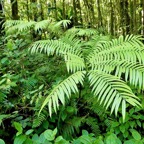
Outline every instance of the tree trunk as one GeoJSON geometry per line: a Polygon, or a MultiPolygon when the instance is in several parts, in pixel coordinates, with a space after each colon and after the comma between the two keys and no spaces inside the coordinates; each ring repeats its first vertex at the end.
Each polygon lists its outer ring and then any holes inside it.
{"type": "Polygon", "coordinates": [[[89,1],[91,2],[88,2],[88,8],[90,12],[90,26],[93,27],[94,27],[95,21],[94,8],[94,4],[93,0],[89,1]]]}
{"type": "Polygon", "coordinates": [[[37,0],[31,0],[31,12],[32,10],[31,18],[32,20],[37,21],[38,19],[37,11],[38,13],[37,4],[37,0]]]}
{"type": "Polygon", "coordinates": [[[17,0],[11,0],[11,4],[12,14],[12,19],[14,20],[18,20],[19,19],[18,12],[18,5],[17,0]]]}
{"type": "Polygon", "coordinates": [[[1,0],[0,3],[0,35],[4,34],[3,33],[3,29],[4,17],[4,13],[3,4],[1,0]]]}
{"type": "Polygon", "coordinates": [[[134,33],[134,23],[133,20],[134,22],[133,18],[134,13],[133,15],[134,12],[133,1],[134,0],[130,0],[130,17],[131,15],[130,22],[130,27],[131,33],[134,33]]]}
{"type": "MultiPolygon", "coordinates": [[[[54,0],[54,4],[55,16],[56,21],[57,19],[57,7],[56,0],[54,0]]],[[[63,1],[64,1],[65,0],[63,0],[63,1]]]]}
{"type": "Polygon", "coordinates": [[[76,1],[78,0],[73,0],[73,5],[74,11],[73,22],[75,26],[78,25],[78,18],[77,13],[78,15],[77,10],[77,6],[76,1]]]}
{"type": "Polygon", "coordinates": [[[141,15],[141,28],[142,26],[141,30],[141,33],[144,37],[144,0],[141,0],[141,8],[142,6],[141,15]]]}
{"type": "Polygon", "coordinates": [[[42,1],[40,0],[40,14],[41,20],[44,20],[44,14],[43,10],[44,10],[42,1]]]}
{"type": "Polygon", "coordinates": [[[30,20],[30,16],[29,9],[29,4],[28,0],[26,2],[26,6],[27,12],[26,10],[27,16],[28,22],[30,20]]]}
{"type": "Polygon", "coordinates": [[[92,0],[84,0],[85,10],[86,8],[87,18],[89,20],[85,21],[88,23],[88,27],[94,27],[95,23],[95,18],[96,20],[94,12],[94,1],[92,0]]]}
{"type": "Polygon", "coordinates": [[[85,19],[84,17],[85,22],[87,22],[87,24],[90,23],[90,18],[89,20],[90,16],[89,10],[87,4],[88,6],[88,4],[87,0],[84,0],[85,13],[84,15],[85,19]]]}
{"type": "Polygon", "coordinates": [[[129,6],[128,0],[125,0],[125,22],[126,30],[126,34],[129,34],[130,32],[130,18],[128,10],[128,6],[129,6]]]}
{"type": "Polygon", "coordinates": [[[82,16],[81,7],[80,0],[77,0],[77,11],[79,12],[80,24],[83,25],[83,21],[82,16]]]}
{"type": "Polygon", "coordinates": [[[121,21],[120,21],[123,33],[123,35],[129,34],[130,30],[130,18],[128,12],[128,1],[126,0],[121,0],[120,3],[120,7],[121,21]]]}
{"type": "Polygon", "coordinates": [[[66,9],[65,4],[65,0],[63,0],[63,8],[62,13],[63,19],[66,19],[66,9]]]}
{"type": "Polygon", "coordinates": [[[111,16],[110,21],[110,31],[111,35],[114,35],[114,15],[113,4],[112,0],[110,2],[111,13],[110,11],[111,15],[110,18],[111,16]]]}
{"type": "Polygon", "coordinates": [[[136,1],[133,1],[133,19],[132,17],[133,21],[133,27],[134,25],[133,29],[133,33],[136,34],[137,28],[136,14],[136,1]]]}
{"type": "Polygon", "coordinates": [[[103,26],[102,17],[100,5],[100,0],[97,0],[98,13],[98,27],[102,27],[103,26]]]}

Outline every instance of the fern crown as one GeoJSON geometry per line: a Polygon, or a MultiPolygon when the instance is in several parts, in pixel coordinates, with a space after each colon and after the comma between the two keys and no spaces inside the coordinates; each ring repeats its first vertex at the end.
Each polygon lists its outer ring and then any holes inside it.
{"type": "MultiPolygon", "coordinates": [[[[66,99],[70,99],[72,93],[78,93],[78,84],[83,85],[85,79],[87,81],[86,76],[88,79],[90,88],[93,94],[98,100],[106,109],[111,108],[111,114],[113,111],[117,115],[119,109],[121,106],[123,121],[125,118],[127,103],[134,106],[140,106],[139,98],[133,93],[131,89],[127,84],[128,83],[140,89],[144,89],[144,47],[140,36],[128,35],[126,37],[122,36],[116,39],[109,40],[107,36],[98,35],[97,31],[92,29],[88,30],[80,29],[76,28],[72,28],[63,34],[60,39],[52,40],[42,40],[34,42],[29,48],[31,53],[44,53],[49,56],[54,54],[63,58],[70,76],[68,77],[55,87],[46,98],[41,107],[40,112],[48,104],[49,113],[51,117],[53,111],[57,112],[60,104],[65,105],[66,99]]],[[[37,24],[34,22],[29,22],[25,27],[21,27],[20,30],[28,28],[30,26],[35,25],[35,30],[37,30],[41,27],[42,28],[46,28],[47,20],[37,24]]],[[[54,25],[56,27],[62,24],[66,27],[69,21],[63,21],[65,22],[60,22],[54,25]]],[[[16,28],[15,24],[12,29],[16,28]]]]}
{"type": "Polygon", "coordinates": [[[111,114],[114,110],[116,115],[117,115],[119,107],[121,106],[122,110],[123,119],[125,119],[126,107],[126,102],[134,106],[140,106],[139,100],[137,96],[135,96],[130,88],[125,82],[129,82],[133,85],[142,89],[144,88],[144,52],[143,45],[140,41],[140,37],[130,35],[125,38],[121,36],[117,39],[109,41],[104,41],[102,36],[97,36],[98,40],[93,39],[90,44],[89,42],[85,43],[82,42],[74,36],[70,35],[66,35],[60,40],[50,40],[38,41],[31,45],[30,50],[32,53],[43,52],[49,55],[54,54],[59,55],[63,57],[67,68],[67,71],[72,74],[55,88],[47,97],[44,102],[42,106],[40,112],[47,103],[49,107],[49,112],[51,116],[53,107],[55,113],[59,107],[59,100],[64,106],[65,102],[65,98],[69,99],[72,92],[78,92],[77,84],[79,83],[83,84],[84,78],[88,76],[90,87],[95,97],[97,97],[101,104],[107,108],[111,106],[111,114]]]}

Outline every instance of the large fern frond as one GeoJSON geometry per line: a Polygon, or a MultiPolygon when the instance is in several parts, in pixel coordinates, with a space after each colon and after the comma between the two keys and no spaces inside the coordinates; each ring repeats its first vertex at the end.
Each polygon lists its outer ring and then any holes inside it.
{"type": "Polygon", "coordinates": [[[7,29],[7,33],[11,33],[15,31],[17,31],[21,32],[27,30],[29,30],[33,27],[34,30],[37,31],[42,30],[48,28],[48,27],[52,22],[53,20],[51,19],[47,19],[49,20],[44,20],[39,22],[33,21],[27,21],[13,20],[9,20],[5,22],[5,28],[7,29]]]}
{"type": "Polygon", "coordinates": [[[48,104],[49,112],[50,117],[52,114],[52,110],[53,108],[56,113],[59,106],[59,102],[61,102],[64,106],[65,104],[65,96],[69,99],[73,91],[73,93],[79,92],[78,91],[77,84],[79,83],[83,84],[83,80],[85,75],[85,71],[79,71],[73,74],[63,81],[57,86],[52,90],[52,91],[47,97],[43,103],[41,108],[40,111],[41,112],[44,107],[48,104]]]}
{"type": "Polygon", "coordinates": [[[91,39],[91,40],[85,42],[84,45],[90,49],[90,51],[88,52],[93,53],[94,50],[95,52],[96,47],[97,47],[102,44],[109,41],[110,39],[110,37],[109,36],[105,36],[96,34],[97,35],[94,35],[91,39]]]}
{"type": "Polygon", "coordinates": [[[37,41],[30,46],[30,49],[31,53],[39,53],[37,52],[41,53],[43,52],[47,54],[48,55],[53,55],[54,53],[58,55],[63,55],[67,53],[76,54],[76,55],[80,55],[80,50],[75,47],[74,49],[71,45],[70,45],[63,42],[64,41],[56,40],[39,40],[41,41],[37,41]]]}
{"type": "Polygon", "coordinates": [[[34,26],[35,31],[40,31],[38,30],[46,29],[50,23],[52,21],[50,20],[42,20],[44,21],[36,22],[35,24],[35,28],[34,26]]]}
{"type": "Polygon", "coordinates": [[[97,61],[112,60],[126,60],[131,62],[135,62],[144,63],[144,59],[143,54],[144,56],[144,50],[143,46],[144,46],[139,39],[139,37],[134,37],[136,36],[130,37],[131,39],[120,41],[122,36],[120,38],[113,41],[110,41],[103,44],[101,44],[95,47],[93,51],[92,51],[88,57],[89,61],[93,63],[93,61],[97,61]]]}
{"type": "Polygon", "coordinates": [[[16,25],[24,23],[24,21],[20,20],[7,20],[4,24],[6,29],[16,25]]]}
{"type": "Polygon", "coordinates": [[[110,50],[111,48],[115,48],[119,47],[123,48],[136,47],[143,46],[143,43],[141,42],[142,38],[141,36],[129,35],[125,36],[127,37],[121,36],[119,38],[113,39],[109,41],[102,43],[104,44],[99,45],[99,47],[95,47],[96,52],[100,52],[106,50],[110,50]]]}
{"type": "Polygon", "coordinates": [[[139,86],[139,88],[144,88],[143,80],[144,66],[144,49],[143,45],[140,40],[142,38],[138,36],[126,36],[125,40],[123,36],[122,35],[119,39],[115,39],[111,41],[107,42],[101,43],[95,47],[93,53],[89,53],[91,54],[88,56],[89,67],[94,70],[98,70],[102,71],[106,73],[110,73],[115,71],[115,75],[119,77],[121,77],[122,74],[125,73],[125,77],[124,77],[126,81],[130,81],[130,83],[136,86],[139,86]]]}
{"type": "Polygon", "coordinates": [[[99,32],[95,29],[89,28],[85,29],[83,28],[79,28],[73,27],[75,28],[72,28],[68,31],[71,33],[73,33],[77,35],[78,36],[88,36],[88,37],[93,35],[97,35],[98,33],[99,32]]]}
{"type": "Polygon", "coordinates": [[[91,63],[92,68],[93,70],[97,70],[102,71],[109,74],[112,72],[116,72],[115,73],[114,75],[120,77],[121,77],[123,73],[124,76],[122,77],[126,80],[124,81],[129,81],[130,83],[131,84],[137,87],[138,85],[140,89],[144,89],[144,82],[143,78],[144,72],[144,65],[134,62],[123,61],[113,60],[106,60],[104,61],[93,61],[93,63],[91,63]]]}
{"type": "Polygon", "coordinates": [[[119,77],[123,76],[121,75],[124,74],[123,78],[126,79],[124,80],[130,82],[130,84],[136,86],[134,87],[139,87],[139,89],[144,89],[144,65],[142,64],[131,62],[124,61],[123,63],[122,61],[120,65],[119,63],[116,67],[115,75],[119,77]]]}
{"type": "Polygon", "coordinates": [[[30,30],[30,28],[31,28],[37,23],[34,21],[29,21],[31,22],[23,21],[23,24],[21,21],[20,23],[9,28],[8,27],[7,33],[9,33],[7,34],[12,33],[16,31],[22,32],[23,31],[30,30]]]}
{"type": "Polygon", "coordinates": [[[94,94],[94,95],[98,96],[98,100],[100,101],[100,104],[102,104],[107,107],[105,108],[107,109],[111,104],[111,114],[115,109],[115,113],[117,116],[118,109],[120,106],[121,104],[122,109],[122,113],[123,119],[125,119],[126,107],[126,103],[129,103],[134,106],[140,106],[140,102],[139,104],[138,99],[139,101],[138,97],[135,96],[129,86],[128,86],[121,80],[117,77],[97,71],[90,71],[89,76],[90,86],[92,86],[92,90],[94,94]]]}
{"type": "Polygon", "coordinates": [[[82,41],[78,38],[77,38],[76,34],[72,33],[65,32],[64,34],[65,35],[61,37],[61,40],[65,43],[71,45],[71,46],[79,48],[79,46],[83,45],[82,44],[82,41]]]}

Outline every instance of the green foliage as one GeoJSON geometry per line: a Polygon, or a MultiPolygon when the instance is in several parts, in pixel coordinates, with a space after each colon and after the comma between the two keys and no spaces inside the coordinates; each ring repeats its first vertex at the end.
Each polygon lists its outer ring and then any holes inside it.
{"type": "Polygon", "coordinates": [[[6,32],[8,35],[11,34],[17,33],[19,34],[24,31],[28,31],[26,32],[33,34],[31,33],[36,33],[37,35],[41,35],[46,38],[46,35],[47,33],[49,38],[53,36],[58,36],[62,34],[62,31],[59,31],[63,29],[63,28],[66,29],[71,22],[70,20],[62,20],[58,22],[55,22],[55,20],[51,18],[47,19],[49,20],[43,20],[38,22],[34,21],[30,21],[16,20],[17,21],[10,20],[6,21],[4,25],[5,25],[6,32]]]}
{"type": "Polygon", "coordinates": [[[46,118],[45,119],[46,116],[45,115],[41,113],[37,118],[37,116],[34,118],[32,127],[35,128],[41,125],[42,123],[46,118]]]}
{"type": "Polygon", "coordinates": [[[5,143],[1,138],[0,140],[0,144],[5,144],[5,143]]]}
{"type": "Polygon", "coordinates": [[[4,143],[27,144],[46,144],[44,143],[67,144],[71,143],[78,144],[107,144],[116,143],[120,144],[125,143],[143,143],[144,139],[143,126],[143,77],[144,47],[139,36],[130,35],[125,37],[123,35],[116,39],[111,39],[110,36],[104,36],[94,29],[90,29],[74,28],[67,30],[70,20],[63,20],[57,23],[52,19],[37,22],[33,21],[10,21],[6,22],[6,37],[2,40],[3,44],[0,44],[0,76],[0,135],[2,135],[0,142],[4,143]],[[11,138],[7,139],[8,135],[11,138]]]}
{"type": "MultiPolygon", "coordinates": [[[[118,137],[115,134],[111,133],[110,133],[103,137],[99,136],[100,137],[95,137],[94,134],[90,133],[90,134],[85,130],[82,131],[82,135],[81,136],[77,138],[72,140],[73,141],[68,141],[66,140],[61,136],[56,137],[57,131],[56,127],[54,130],[49,130],[51,129],[46,130],[42,133],[40,135],[34,134],[33,133],[32,138],[29,134],[25,135],[24,134],[16,137],[14,140],[14,144],[18,144],[19,143],[21,144],[29,142],[31,143],[42,144],[48,143],[59,144],[63,143],[68,144],[72,143],[75,144],[114,144],[112,143],[118,144],[122,144],[122,143],[118,137]]],[[[131,139],[124,142],[127,144],[131,142],[140,142],[140,143],[143,141],[139,141],[137,140],[131,139]]]]}
{"type": "MultiPolygon", "coordinates": [[[[112,40],[107,42],[108,41],[101,42],[100,44],[93,46],[93,50],[91,50],[86,58],[83,57],[82,42],[79,47],[79,41],[73,37],[72,41],[73,43],[73,48],[71,48],[71,43],[65,42],[60,42],[64,40],[59,40],[43,41],[35,42],[30,48],[32,53],[43,52],[49,55],[54,53],[59,54],[65,57],[65,61],[67,68],[68,72],[74,72],[79,71],[85,69],[89,72],[89,76],[90,86],[92,86],[92,90],[94,95],[98,96],[98,100],[107,108],[111,105],[111,114],[115,109],[115,114],[117,115],[119,106],[122,105],[122,110],[123,120],[125,119],[126,107],[126,102],[134,106],[140,106],[138,99],[132,92],[129,86],[121,80],[122,73],[126,73],[124,78],[127,82],[129,80],[131,84],[135,84],[135,86],[139,86],[139,88],[143,88],[143,84],[141,80],[143,73],[143,67],[141,62],[143,61],[143,45],[140,41],[140,37],[129,35],[124,40],[123,35],[117,39],[112,40]],[[77,44],[77,48],[75,51],[75,43],[77,44]],[[139,74],[139,77],[136,77],[135,74],[139,74]],[[114,76],[110,75],[115,72],[114,76]],[[129,57],[126,56],[129,55],[129,57]]],[[[59,92],[57,89],[52,90],[54,95],[51,100],[51,94],[47,97],[45,102],[43,104],[40,111],[42,110],[44,106],[48,103],[49,105],[49,112],[51,116],[52,111],[51,107],[53,99],[53,106],[56,113],[56,107],[59,108],[58,100],[54,97],[60,96],[59,99],[61,99],[62,104],[64,104],[64,95],[61,93],[69,92],[69,89],[74,89],[74,85],[70,85],[68,89],[66,86],[70,84],[66,81],[63,87],[59,88],[59,92]]],[[[77,84],[78,76],[76,81],[74,80],[77,84]]],[[[67,35],[63,36],[67,38],[67,35]]]]}
{"type": "Polygon", "coordinates": [[[59,102],[57,101],[61,100],[60,101],[64,106],[65,104],[65,96],[64,98],[65,94],[69,100],[69,98],[72,92],[76,93],[77,92],[78,92],[77,84],[80,83],[82,84],[83,83],[83,79],[85,72],[76,72],[65,80],[63,81],[56,87],[54,89],[45,100],[43,103],[42,108],[41,106],[40,113],[41,111],[48,102],[49,111],[50,117],[52,113],[52,108],[54,108],[54,111],[57,112],[57,108],[59,108],[59,102]]]}
{"type": "Polygon", "coordinates": [[[117,120],[111,122],[111,126],[107,129],[110,129],[110,131],[115,133],[121,140],[121,141],[125,141],[124,142],[128,139],[131,141],[142,141],[143,133],[143,131],[142,133],[144,127],[142,123],[142,122],[144,118],[142,114],[141,115],[141,111],[144,109],[132,108],[129,111],[129,112],[126,117],[125,122],[126,123],[123,123],[121,118],[120,118],[117,120]]]}

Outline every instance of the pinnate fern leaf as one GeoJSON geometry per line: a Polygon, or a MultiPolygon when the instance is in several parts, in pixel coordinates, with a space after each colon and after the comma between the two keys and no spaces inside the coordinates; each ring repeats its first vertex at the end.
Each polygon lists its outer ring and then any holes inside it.
{"type": "Polygon", "coordinates": [[[96,61],[111,60],[126,60],[131,62],[135,62],[144,63],[144,56],[143,58],[144,53],[144,49],[143,44],[140,40],[141,40],[141,37],[137,36],[129,35],[131,36],[126,36],[125,40],[123,36],[121,36],[117,39],[112,40],[110,41],[104,42],[98,45],[94,46],[92,51],[88,56],[89,61],[92,63],[94,62],[92,61],[98,62],[96,61]]]}
{"type": "Polygon", "coordinates": [[[102,61],[99,61],[91,63],[91,66],[93,70],[97,70],[102,71],[109,74],[115,71],[115,74],[113,75],[120,77],[123,75],[121,74],[126,74],[123,77],[125,81],[129,81],[131,85],[134,85],[135,87],[139,87],[139,89],[144,89],[144,76],[143,78],[144,72],[144,65],[139,63],[134,62],[130,62],[123,60],[125,61],[111,60],[106,60],[102,61]]]}
{"type": "Polygon", "coordinates": [[[127,37],[121,36],[119,38],[113,39],[109,41],[105,42],[97,47],[96,50],[97,51],[99,52],[104,50],[108,50],[115,47],[121,47],[125,48],[132,47],[136,47],[143,46],[143,42],[142,44],[141,39],[142,39],[141,36],[129,35],[125,36],[127,37]]]}
{"type": "Polygon", "coordinates": [[[48,55],[53,55],[55,53],[57,55],[63,55],[67,53],[75,54],[79,55],[79,49],[78,51],[75,47],[75,49],[70,45],[63,42],[59,40],[39,40],[41,41],[37,41],[30,46],[30,49],[31,53],[42,53],[42,52],[48,55]]]}
{"type": "Polygon", "coordinates": [[[48,104],[49,112],[50,117],[52,114],[52,112],[53,108],[56,113],[57,111],[57,110],[59,107],[59,102],[61,102],[64,106],[65,104],[65,98],[66,100],[65,95],[69,100],[70,98],[70,97],[73,91],[73,93],[79,92],[78,91],[78,89],[77,84],[79,83],[83,84],[84,77],[86,72],[84,71],[79,71],[73,74],[63,81],[57,86],[53,89],[51,93],[47,96],[43,103],[39,113],[41,112],[44,107],[48,104]]]}
{"type": "Polygon", "coordinates": [[[107,74],[97,71],[91,71],[90,70],[89,75],[90,86],[92,86],[92,90],[94,94],[94,95],[98,96],[98,100],[101,102],[99,103],[104,105],[102,106],[106,106],[106,110],[111,104],[111,112],[112,114],[115,109],[115,113],[117,116],[118,109],[120,106],[121,104],[122,110],[123,121],[125,119],[126,105],[126,103],[129,103],[134,106],[140,106],[140,102],[139,104],[138,99],[139,101],[138,97],[135,96],[130,88],[125,82],[121,80],[117,77],[107,74]]]}
{"type": "Polygon", "coordinates": [[[79,36],[90,36],[98,34],[98,31],[96,29],[88,28],[90,29],[78,28],[74,28],[76,27],[72,28],[68,31],[71,33],[74,33],[79,36]]]}
{"type": "Polygon", "coordinates": [[[62,130],[62,134],[64,137],[65,138],[72,138],[72,135],[76,133],[74,132],[79,132],[80,127],[83,119],[83,117],[73,117],[73,118],[66,120],[64,125],[63,126],[62,130]]]}
{"type": "Polygon", "coordinates": [[[126,80],[124,81],[129,81],[131,85],[134,85],[135,87],[139,87],[139,89],[144,89],[144,65],[142,64],[137,63],[133,62],[129,62],[126,61],[122,62],[120,63],[122,64],[119,64],[116,66],[115,75],[119,77],[121,77],[121,76],[124,72],[125,76],[123,78],[126,80]]]}
{"type": "Polygon", "coordinates": [[[35,128],[41,125],[44,120],[46,120],[46,116],[42,113],[40,113],[40,115],[38,117],[36,116],[33,121],[32,127],[35,128]]]}
{"type": "Polygon", "coordinates": [[[96,136],[100,135],[100,131],[101,132],[98,124],[97,119],[94,118],[90,116],[83,121],[90,127],[92,131],[96,136]]]}
{"type": "Polygon", "coordinates": [[[18,23],[11,27],[9,27],[10,25],[7,26],[8,28],[7,32],[8,34],[13,32],[16,31],[20,31],[21,32],[26,30],[30,30],[31,27],[35,27],[33,26],[37,23],[34,21],[29,21],[31,22],[23,21],[22,23],[22,21],[18,23]]]}
{"type": "Polygon", "coordinates": [[[40,31],[38,30],[46,29],[49,24],[50,24],[51,20],[42,20],[44,21],[36,22],[35,24],[35,28],[34,26],[35,31],[40,31]]]}
{"type": "Polygon", "coordinates": [[[69,27],[67,26],[72,22],[69,20],[62,20],[58,22],[54,25],[57,27],[62,26],[65,28],[69,27]]]}
{"type": "Polygon", "coordinates": [[[21,31],[29,30],[33,27],[35,31],[39,31],[40,30],[45,29],[49,26],[52,21],[52,19],[47,19],[49,20],[43,20],[39,22],[33,21],[29,21],[15,20],[7,20],[5,23],[5,28],[7,29],[7,33],[12,33],[10,32],[18,31],[23,32],[21,31]]]}
{"type": "Polygon", "coordinates": [[[81,57],[73,54],[67,53],[65,56],[65,60],[68,72],[71,72],[69,71],[73,72],[80,71],[84,70],[85,66],[84,59],[81,57]]]}
{"type": "Polygon", "coordinates": [[[123,76],[121,75],[124,74],[126,75],[123,77],[125,80],[131,82],[129,83],[137,87],[138,85],[140,89],[144,89],[143,77],[144,71],[144,46],[140,40],[141,40],[141,37],[139,36],[135,36],[131,35],[125,37],[121,36],[117,39],[112,40],[107,42],[101,43],[95,47],[92,53],[90,51],[90,55],[87,58],[88,64],[91,69],[96,70],[102,71],[109,74],[113,73],[115,70],[115,75],[119,77],[123,76]]]}

